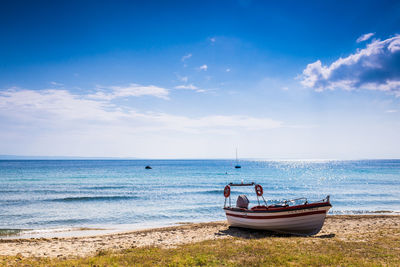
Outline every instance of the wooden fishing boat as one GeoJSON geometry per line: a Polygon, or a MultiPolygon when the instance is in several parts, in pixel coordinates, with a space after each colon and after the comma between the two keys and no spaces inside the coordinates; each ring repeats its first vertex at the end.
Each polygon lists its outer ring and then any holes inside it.
{"type": "Polygon", "coordinates": [[[254,183],[242,184],[237,184],[229,183],[224,190],[225,201],[224,208],[227,218],[228,224],[232,226],[246,228],[267,230],[275,232],[299,235],[315,235],[320,231],[324,223],[327,213],[332,206],[330,203],[330,198],[328,195],[324,200],[309,203],[306,198],[302,198],[284,201],[273,205],[268,205],[263,196],[263,190],[262,186],[254,183]],[[237,202],[235,208],[231,204],[231,198],[230,196],[231,188],[235,186],[254,186],[257,197],[258,205],[248,208],[249,201],[245,195],[238,196],[237,202]],[[260,198],[261,198],[265,205],[261,205],[260,198]]]}

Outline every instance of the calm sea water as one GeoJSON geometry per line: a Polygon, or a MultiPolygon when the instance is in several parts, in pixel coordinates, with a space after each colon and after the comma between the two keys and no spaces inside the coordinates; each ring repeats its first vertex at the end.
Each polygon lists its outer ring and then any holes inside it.
{"type": "MultiPolygon", "coordinates": [[[[385,211],[400,212],[400,160],[325,161],[241,161],[242,169],[234,169],[234,161],[226,160],[2,160],[0,164],[0,229],[38,229],[72,227],[104,227],[166,225],[179,222],[192,222],[222,220],[226,219],[222,207],[224,202],[223,189],[228,182],[256,182],[263,185],[265,199],[278,200],[306,196],[310,200],[319,200],[330,194],[333,207],[330,212],[336,214],[371,213],[385,211]],[[146,170],[145,165],[151,165],[154,169],[146,170]]],[[[252,204],[256,204],[253,188],[243,188],[239,191],[235,188],[233,194],[246,193],[249,197],[252,204]]]]}

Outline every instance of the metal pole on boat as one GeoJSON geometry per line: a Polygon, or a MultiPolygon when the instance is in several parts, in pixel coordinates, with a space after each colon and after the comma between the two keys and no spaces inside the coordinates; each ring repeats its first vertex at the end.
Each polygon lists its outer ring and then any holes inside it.
{"type": "Polygon", "coordinates": [[[268,206],[267,203],[267,202],[263,196],[262,197],[264,201],[266,206],[268,206]]]}

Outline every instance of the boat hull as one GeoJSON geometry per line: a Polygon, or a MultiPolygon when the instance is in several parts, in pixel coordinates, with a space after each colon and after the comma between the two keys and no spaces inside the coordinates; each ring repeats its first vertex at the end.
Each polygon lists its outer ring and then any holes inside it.
{"type": "Polygon", "coordinates": [[[320,231],[324,223],[328,211],[332,206],[328,203],[321,203],[321,205],[307,205],[288,207],[277,209],[266,209],[265,211],[259,210],[255,211],[249,210],[242,210],[234,208],[224,208],[227,218],[228,224],[235,227],[239,227],[255,229],[267,230],[282,233],[287,233],[299,235],[315,235],[320,231]]]}

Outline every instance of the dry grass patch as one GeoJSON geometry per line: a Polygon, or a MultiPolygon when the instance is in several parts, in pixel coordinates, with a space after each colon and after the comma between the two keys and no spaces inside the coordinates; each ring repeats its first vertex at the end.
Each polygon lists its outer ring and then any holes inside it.
{"type": "Polygon", "coordinates": [[[96,256],[74,259],[41,258],[5,257],[0,257],[0,264],[4,266],[101,266],[233,266],[263,266],[267,265],[282,266],[318,266],[325,265],[341,266],[345,265],[362,266],[400,266],[400,229],[389,231],[383,230],[371,237],[365,242],[353,241],[344,241],[334,237],[323,238],[311,237],[266,237],[251,239],[247,239],[236,237],[228,239],[212,240],[189,244],[169,249],[153,247],[134,248],[117,252],[107,251],[99,251],[96,256]]]}
{"type": "MultiPolygon", "coordinates": [[[[0,266],[248,266],[396,266],[400,266],[400,237],[399,216],[332,216],[327,218],[326,224],[320,234],[314,237],[299,237],[283,235],[276,235],[264,232],[231,228],[222,223],[216,223],[189,225],[144,231],[135,233],[93,238],[49,241],[52,249],[60,242],[65,245],[71,241],[76,242],[81,241],[72,255],[79,255],[76,251],[98,240],[109,245],[113,240],[115,245],[123,244],[126,249],[114,250],[108,250],[100,246],[93,250],[98,252],[94,255],[77,258],[51,257],[46,258],[15,256],[0,256],[0,266]],[[194,236],[199,237],[207,234],[208,240],[186,244],[173,243],[174,247],[168,246],[159,241],[158,246],[139,246],[140,242],[148,239],[155,242],[156,238],[160,239],[160,233],[165,233],[163,239],[174,240],[194,236]]],[[[7,242],[2,245],[18,244],[19,241],[7,242]]],[[[38,240],[39,244],[31,243],[36,246],[47,243],[38,240]]]]}

